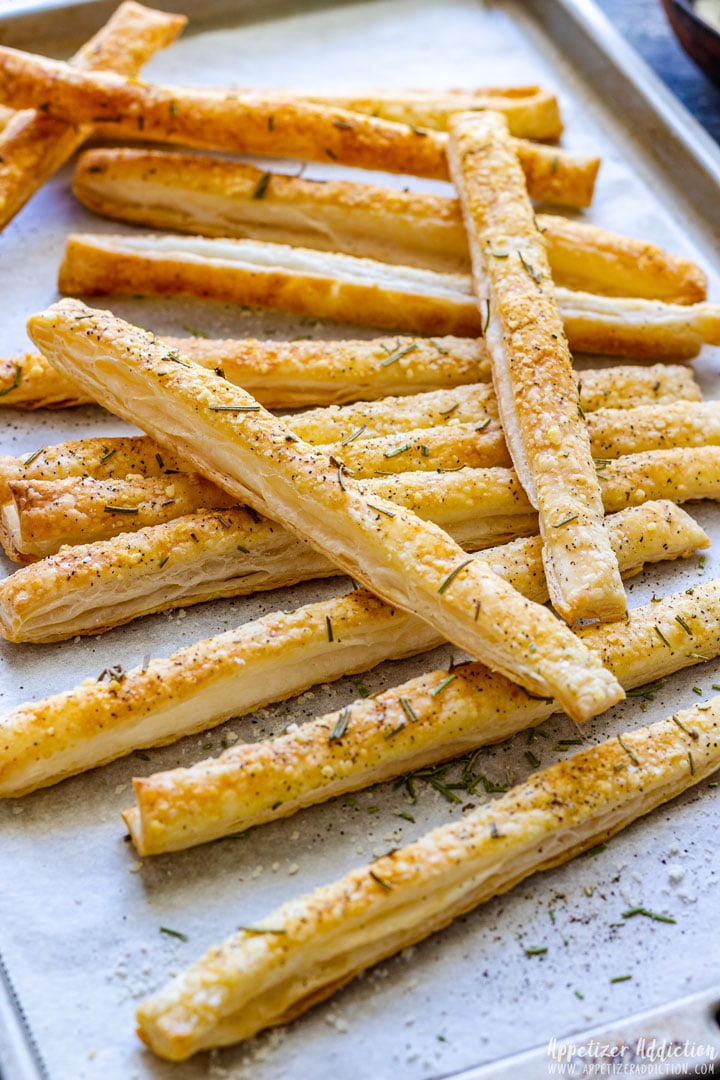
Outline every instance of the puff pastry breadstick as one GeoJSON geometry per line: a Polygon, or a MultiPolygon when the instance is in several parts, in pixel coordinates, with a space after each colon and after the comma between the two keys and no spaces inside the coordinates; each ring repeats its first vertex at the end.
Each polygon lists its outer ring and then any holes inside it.
{"type": "MultiPolygon", "coordinates": [[[[72,154],[92,134],[92,125],[80,125],[31,110],[8,116],[0,135],[0,230],[5,226],[32,195],[72,154]]],[[[107,24],[69,61],[72,66],[82,70],[109,69],[121,75],[135,76],[147,60],[156,52],[172,43],[187,23],[185,16],[166,14],[127,0],[114,12],[107,24]]]]}
{"type": "Polygon", "coordinates": [[[429,935],[482,901],[503,892],[533,872],[560,864],[614,834],[626,825],[695,784],[720,767],[720,698],[584,750],[567,760],[544,769],[493,802],[463,816],[463,820],[438,828],[415,842],[283,906],[256,924],[260,932],[241,930],[202,957],[138,1007],[138,1034],[157,1054],[170,1060],[183,1060],[201,1049],[237,1042],[270,1025],[288,1021],[321,1000],[366,967],[429,935]]]}
{"type": "MultiPolygon", "coordinates": [[[[137,851],[143,856],[179,850],[291,814],[307,806],[471,752],[481,746],[501,741],[557,712],[555,703],[530,699],[515,686],[476,662],[428,673],[368,700],[359,700],[339,711],[290,729],[273,739],[233,746],[216,758],[134,780],[137,805],[122,812],[137,851]],[[341,739],[328,738],[342,721],[344,729],[341,739]]],[[[720,650],[720,622],[717,617],[720,584],[716,581],[664,599],[660,604],[636,609],[617,633],[602,626],[583,631],[628,690],[651,682],[699,662],[698,656],[714,658],[720,650]],[[678,620],[683,620],[693,632],[692,650],[687,647],[678,620]],[[656,633],[657,625],[671,633],[671,649],[664,645],[656,633]]]]}
{"type": "MultiPolygon", "coordinates": [[[[127,480],[97,480],[94,473],[105,470],[107,463],[89,471],[95,445],[104,450],[100,462],[111,452],[123,452],[128,443],[139,451],[141,440],[87,440],[85,453],[67,453],[67,467],[86,463],[86,476],[80,480],[45,480],[36,460],[26,467],[16,458],[0,464],[0,481],[7,489],[9,499],[0,505],[0,540],[9,558],[22,562],[54,553],[61,545],[85,543],[161,522],[207,507],[227,507],[233,500],[220,489],[192,473],[174,475],[173,469],[156,479],[134,476],[127,480]],[[14,463],[19,476],[34,470],[35,479],[12,479],[14,463]]],[[[295,434],[308,436],[360,479],[388,474],[399,475],[401,493],[412,471],[433,472],[430,491],[440,503],[446,498],[438,473],[472,468],[466,498],[473,498],[477,516],[498,512],[495,503],[499,494],[498,486],[479,493],[476,480],[482,473],[511,464],[501,429],[487,417],[477,425],[464,423],[403,431],[403,423],[419,420],[426,405],[424,397],[399,399],[397,434],[364,438],[367,425],[357,423],[363,416],[379,430],[391,423],[392,407],[381,402],[334,410],[327,418],[323,409],[284,418],[295,434]],[[344,440],[325,446],[324,439],[350,430],[344,440]],[[402,405],[414,405],[403,416],[402,405]]],[[[595,466],[604,474],[611,459],[666,448],[700,447],[720,444],[720,403],[678,402],[661,406],[650,405],[627,409],[601,409],[586,416],[595,466]]],[[[147,438],[147,450],[137,456],[151,461],[156,475],[158,460],[165,464],[157,444],[147,438]]],[[[62,445],[45,452],[57,472],[63,463],[62,445]]],[[[458,396],[450,409],[454,418],[463,404],[470,410],[475,394],[466,403],[458,396]]],[[[471,542],[493,533],[480,529],[471,542]]],[[[434,510],[419,516],[439,521],[434,510]]]]}
{"type": "MultiPolygon", "coordinates": [[[[340,181],[322,182],[266,172],[249,165],[206,156],[137,149],[101,149],[86,151],[78,161],[73,183],[74,194],[95,213],[156,228],[210,236],[246,238],[298,245],[445,272],[468,272],[470,264],[466,235],[458,202],[439,195],[340,181]]],[[[620,235],[589,224],[552,215],[536,215],[556,284],[597,293],[658,299],[676,303],[694,303],[706,299],[707,285],[704,273],[688,259],[669,254],[654,244],[620,235]]]]}
{"type": "MultiPolygon", "coordinates": [[[[267,408],[289,408],[311,405],[327,405],[360,399],[409,394],[490,380],[489,364],[483,340],[446,337],[437,339],[397,338],[371,341],[311,342],[217,341],[201,339],[163,338],[158,339],[209,370],[220,368],[229,381],[246,387],[267,408]]],[[[657,364],[640,367],[631,365],[581,372],[579,388],[581,404],[586,413],[602,406],[621,408],[653,402],[702,399],[691,369],[679,365],[657,364]]],[[[40,354],[0,358],[0,405],[31,409],[41,407],[64,407],[90,401],[40,354]]]]}
{"type": "Polygon", "coordinates": [[[272,93],[284,98],[295,98],[322,105],[336,107],[418,127],[446,130],[449,116],[458,111],[492,109],[505,115],[511,132],[515,136],[529,139],[546,140],[559,140],[563,130],[558,104],[555,95],[539,87],[439,91],[425,90],[370,90],[361,95],[345,95],[315,91],[274,89],[272,93]]]}
{"type": "Polygon", "coordinates": [[[454,116],[450,124],[449,163],[459,194],[468,233],[478,305],[487,304],[485,336],[491,358],[499,410],[510,454],[528,498],[538,511],[544,562],[551,599],[556,610],[572,623],[587,617],[614,620],[625,614],[626,600],[617,565],[603,522],[604,512],[586,425],[580,413],[576,378],[553,292],[552,279],[522,175],[508,141],[506,122],[496,114],[479,115],[467,113],[454,116]]]}
{"type": "MultiPolygon", "coordinates": [[[[0,102],[19,108],[32,107],[42,100],[50,115],[83,123],[112,125],[112,138],[171,143],[243,153],[291,157],[447,180],[446,134],[296,100],[277,98],[267,94],[159,86],[102,72],[82,73],[63,63],[0,46],[0,102]]],[[[582,157],[523,140],[515,141],[533,198],[584,208],[590,204],[600,159],[593,157],[582,157]]]]}
{"type": "Polygon", "coordinates": [[[100,540],[203,510],[224,508],[233,503],[231,496],[197,474],[180,474],[172,477],[98,481],[92,478],[69,478],[52,481],[9,481],[10,501],[0,508],[0,541],[8,557],[19,562],[29,562],[57,552],[62,546],[100,540]]]}
{"type": "MultiPolygon", "coordinates": [[[[229,528],[215,515],[192,515],[105,541],[62,551],[0,582],[0,631],[8,640],[42,642],[95,633],[146,614],[217,597],[238,595],[288,584],[319,573],[318,564],[307,564],[297,545],[287,547],[288,535],[274,527],[269,548],[256,535],[248,546],[245,512],[232,510],[221,515],[229,528]],[[252,559],[241,558],[243,547],[250,547],[252,559]]],[[[458,473],[441,475],[441,491],[435,493],[432,474],[412,474],[362,482],[367,492],[378,490],[384,497],[405,502],[417,513],[439,522],[457,541],[473,551],[537,532],[537,519],[512,469],[475,470],[465,469],[458,473]]],[[[670,496],[677,502],[700,499],[720,499],[720,447],[645,452],[597,464],[606,512],[670,496]]]]}
{"type": "Polygon", "coordinates": [[[28,321],[29,336],[52,362],[116,413],[135,422],[164,443],[168,441],[205,476],[307,539],[333,562],[391,602],[411,610],[460,647],[540,693],[553,693],[575,719],[588,718],[623,696],[620,685],[549,611],[524,599],[484,565],[472,560],[439,528],[388,502],[367,499],[357,484],[332,465],[326,455],[302,442],[244,391],[195,366],[176,361],[146,333],[103,312],[95,312],[76,301],[62,301],[28,321]]]}
{"type": "MultiPolygon", "coordinates": [[[[416,654],[442,642],[436,630],[416,618],[389,607],[361,589],[344,597],[265,617],[126,674],[117,684],[88,681],[71,691],[14,709],[3,718],[4,751],[0,764],[0,796],[18,795],[100,764],[142,746],[162,744],[297,693],[311,685],[368,668],[382,660],[416,654]]],[[[686,554],[708,541],[704,533],[685,513],[666,503],[625,512],[613,531],[629,574],[637,571],[645,561],[655,561],[686,554]]],[[[481,556],[485,565],[541,600],[546,599],[537,539],[496,549],[481,556]]]]}
{"type": "MultiPolygon", "coordinates": [[[[482,335],[487,311],[478,311],[469,277],[381,263],[345,255],[246,240],[224,240],[195,237],[95,234],[74,234],[69,237],[59,275],[59,290],[70,294],[103,295],[123,293],[189,295],[313,314],[319,317],[396,328],[415,333],[482,335]]],[[[720,344],[720,307],[711,304],[675,305],[634,298],[604,297],[557,288],[556,295],[571,348],[575,351],[651,359],[688,359],[698,354],[703,343],[720,344]]]]}

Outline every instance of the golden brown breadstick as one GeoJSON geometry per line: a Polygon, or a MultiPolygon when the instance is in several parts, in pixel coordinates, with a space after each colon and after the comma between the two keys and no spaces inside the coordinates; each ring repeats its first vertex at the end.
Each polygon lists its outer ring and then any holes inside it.
{"type": "MultiPolygon", "coordinates": [[[[237,745],[214,758],[134,780],[137,805],[122,812],[135,846],[142,856],[178,850],[289,815],[309,805],[462,755],[489,743],[499,742],[549,717],[556,709],[554,703],[530,698],[500,676],[475,662],[425,674],[368,700],[358,700],[338,711],[293,728],[272,739],[237,745]],[[341,723],[344,729],[340,739],[328,738],[341,723]]],[[[582,632],[628,690],[654,682],[673,672],[715,657],[720,651],[720,582],[714,581],[631,612],[630,621],[616,628],[595,627],[582,632]],[[692,649],[686,648],[682,621],[693,631],[692,649]],[[670,649],[657,636],[658,625],[670,634],[670,649]]]]}
{"type": "Polygon", "coordinates": [[[204,1048],[235,1043],[270,1025],[285,1022],[327,996],[365,968],[431,934],[477,904],[507,890],[534,871],[560,864],[618,832],[626,825],[690,787],[720,767],[720,697],[665,720],[610,739],[543,770],[490,803],[369,864],[352,871],[338,881],[292,901],[213,948],[138,1008],[138,1034],[158,1055],[177,1062],[204,1048]]]}
{"type": "MultiPolygon", "coordinates": [[[[20,794],[117,757],[139,747],[165,743],[277,700],[282,700],[316,683],[369,668],[384,659],[412,655],[437,645],[442,640],[431,626],[387,606],[361,589],[342,598],[270,615],[123,675],[118,683],[87,682],[71,691],[20,707],[3,716],[4,753],[0,769],[0,796],[20,794]]],[[[684,513],[666,502],[624,512],[613,533],[629,574],[637,571],[645,563],[683,555],[708,542],[704,532],[684,513]]],[[[498,574],[540,600],[546,599],[539,544],[536,538],[495,549],[479,557],[498,574]]]]}
{"type": "MultiPolygon", "coordinates": [[[[110,217],[156,228],[209,236],[246,238],[297,245],[445,272],[468,272],[471,264],[458,200],[438,195],[342,181],[317,182],[294,176],[268,173],[253,166],[220,158],[142,149],[99,149],[84,152],[78,162],[73,183],[74,194],[90,209],[110,217]]],[[[537,214],[555,284],[591,292],[622,296],[636,296],[686,304],[706,300],[707,285],[704,273],[688,259],[669,254],[656,245],[560,216],[537,214]]]]}
{"type": "Polygon", "coordinates": [[[539,87],[507,88],[439,91],[427,90],[370,90],[360,95],[328,93],[316,91],[272,89],[272,94],[285,98],[295,98],[322,105],[336,107],[418,127],[446,130],[449,116],[458,111],[492,109],[505,115],[512,135],[528,139],[553,141],[561,137],[563,129],[557,100],[554,94],[539,87]]]}
{"type": "Polygon", "coordinates": [[[136,423],[164,444],[169,443],[207,478],[309,540],[337,566],[371,587],[388,602],[411,610],[468,653],[526,684],[531,691],[556,696],[573,718],[586,719],[624,696],[619,684],[549,611],[524,599],[482,563],[471,560],[442,529],[387,501],[367,499],[361,488],[324,454],[303,442],[240,388],[169,353],[150,335],[106,312],[93,311],[77,301],[65,300],[28,321],[30,339],[59,368],[117,414],[136,423]]]}
{"type": "Polygon", "coordinates": [[[227,507],[234,502],[228,494],[195,473],[154,478],[98,481],[92,478],[70,478],[48,481],[9,481],[10,502],[1,506],[0,541],[8,557],[21,563],[30,562],[56,552],[63,546],[100,540],[193,513],[227,507]]]}
{"type": "MultiPolygon", "coordinates": [[[[210,370],[219,368],[230,382],[245,386],[267,408],[290,408],[411,394],[490,380],[489,362],[482,339],[440,338],[396,338],[365,341],[269,342],[250,339],[218,341],[201,338],[159,338],[168,346],[210,370]]],[[[653,402],[702,399],[691,369],[677,365],[657,364],[644,367],[630,365],[586,371],[579,376],[581,405],[586,412],[602,407],[623,408],[653,402]]],[[[0,359],[0,405],[25,408],[62,407],[89,401],[39,353],[0,359]]]]}
{"type": "MultiPolygon", "coordinates": [[[[80,72],[63,63],[0,46],[0,102],[18,108],[31,107],[41,99],[49,115],[95,125],[108,124],[113,138],[128,138],[245,153],[298,158],[447,180],[446,135],[298,100],[278,98],[267,94],[159,86],[103,72],[80,72]]],[[[523,140],[515,140],[533,198],[586,207],[591,200],[600,159],[579,156],[523,140]]]]}
{"type": "MultiPolygon", "coordinates": [[[[0,135],[0,230],[5,226],[38,188],[57,170],[88,137],[93,129],[91,124],[78,125],[71,121],[56,118],[30,109],[9,118],[0,135]]],[[[147,8],[130,0],[126,0],[113,14],[106,25],[69,61],[73,67],[83,70],[109,69],[121,75],[135,76],[152,54],[172,43],[186,25],[187,20],[184,16],[167,14],[147,8]]]]}
{"type": "Polygon", "coordinates": [[[513,463],[531,503],[537,508],[543,544],[543,559],[551,600],[557,611],[572,624],[588,617],[614,621],[626,613],[626,599],[615,557],[604,527],[604,511],[586,424],[580,411],[577,382],[557,305],[546,255],[517,160],[509,144],[506,120],[497,114],[459,113],[450,120],[449,166],[459,194],[469,242],[478,307],[486,307],[485,336],[491,359],[501,421],[513,463]]]}
{"type": "MultiPolygon", "coordinates": [[[[221,514],[191,515],[103,542],[64,550],[0,582],[0,631],[8,640],[38,642],[60,640],[79,634],[92,634],[149,613],[218,597],[239,595],[289,584],[321,572],[324,560],[307,561],[308,553],[275,526],[253,520],[249,534],[247,511],[233,510],[221,514]]],[[[364,489],[408,506],[421,516],[435,520],[471,551],[537,532],[537,519],[512,469],[466,470],[437,476],[415,473],[362,482],[364,489]]],[[[701,499],[720,500],[720,447],[655,451],[597,463],[605,507],[608,513],[651,500],[670,497],[676,502],[701,499]]]]}
{"type": "MultiPolygon", "coordinates": [[[[413,333],[482,335],[487,311],[478,311],[469,277],[381,263],[338,254],[246,240],[224,240],[193,237],[96,234],[74,234],[69,237],[59,275],[59,291],[76,295],[140,294],[189,295],[293,311],[331,319],[397,328],[413,333]]],[[[651,359],[688,359],[698,354],[703,343],[720,344],[720,306],[711,304],[676,305],[640,299],[598,296],[557,287],[555,291],[571,349],[575,351],[651,359]]]]}

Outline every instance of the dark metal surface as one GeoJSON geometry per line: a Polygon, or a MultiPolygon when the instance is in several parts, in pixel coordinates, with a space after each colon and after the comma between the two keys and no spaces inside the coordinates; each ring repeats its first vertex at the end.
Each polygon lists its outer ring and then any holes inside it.
{"type": "Polygon", "coordinates": [[[674,35],[659,0],[595,0],[599,8],[605,13],[619,33],[623,35],[693,115],[716,140],[720,143],[720,92],[684,52],[674,35]]]}

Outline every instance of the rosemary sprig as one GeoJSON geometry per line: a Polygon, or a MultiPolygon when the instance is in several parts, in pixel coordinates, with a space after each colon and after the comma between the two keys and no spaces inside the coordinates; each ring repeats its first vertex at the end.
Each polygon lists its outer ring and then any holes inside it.
{"type": "Polygon", "coordinates": [[[265,195],[272,176],[271,172],[264,172],[260,178],[251,196],[252,200],[259,200],[263,199],[265,195]]]}
{"type": "Polygon", "coordinates": [[[261,406],[257,405],[220,405],[216,406],[210,406],[210,411],[221,412],[257,412],[261,411],[261,406]]]}
{"type": "Polygon", "coordinates": [[[675,723],[677,727],[694,740],[699,740],[699,733],[696,731],[687,727],[677,716],[673,715],[670,720],[675,723]]]}
{"type": "Polygon", "coordinates": [[[329,736],[329,741],[336,741],[341,739],[344,735],[346,733],[350,717],[350,707],[346,706],[341,712],[333,729],[329,736]]]}
{"type": "Polygon", "coordinates": [[[10,385],[0,390],[0,397],[3,397],[19,387],[22,378],[23,370],[22,365],[16,364],[14,367],[13,379],[10,385]]]}
{"type": "Polygon", "coordinates": [[[672,924],[676,924],[676,919],[670,916],[657,913],[650,910],[643,906],[635,906],[622,913],[622,919],[628,919],[637,916],[644,916],[652,920],[672,924]]]}
{"type": "Polygon", "coordinates": [[[641,764],[640,760],[635,752],[624,740],[621,734],[617,734],[617,740],[635,765],[639,765],[641,764]]]}
{"type": "Polygon", "coordinates": [[[457,674],[449,675],[444,679],[430,692],[430,696],[434,697],[441,693],[453,680],[457,678],[457,674]]]}
{"type": "Polygon", "coordinates": [[[659,638],[667,647],[672,649],[672,647],[666,636],[664,634],[660,627],[656,624],[654,628],[656,634],[659,638]]]}
{"type": "MultiPolygon", "coordinates": [[[[30,453],[22,462],[22,466],[25,467],[29,466],[43,451],[45,447],[42,447],[30,453]]],[[[101,458],[100,461],[105,460],[101,458]]]]}
{"type": "Polygon", "coordinates": [[[140,510],[136,507],[127,507],[110,504],[105,504],[103,512],[130,515],[137,515],[140,510]]]}
{"type": "Polygon", "coordinates": [[[553,528],[559,528],[575,520],[578,518],[578,514],[569,515],[569,516],[561,521],[553,525],[553,528]]]}
{"type": "Polygon", "coordinates": [[[359,437],[367,428],[367,424],[363,424],[357,428],[341,442],[340,446],[345,446],[349,444],[359,437]]]}
{"type": "Polygon", "coordinates": [[[443,594],[458,575],[463,569],[474,561],[472,557],[467,559],[447,575],[437,590],[439,594],[443,594]]]}
{"type": "Polygon", "coordinates": [[[393,886],[391,883],[371,869],[369,872],[369,876],[387,892],[393,891],[393,886]]]}
{"type": "Polygon", "coordinates": [[[407,355],[417,350],[418,348],[417,344],[413,343],[390,354],[380,363],[380,367],[384,368],[392,364],[407,355]]]}
{"type": "Polygon", "coordinates": [[[181,932],[164,926],[160,926],[159,929],[160,932],[172,937],[180,940],[186,943],[189,939],[187,935],[181,932]]]}
{"type": "Polygon", "coordinates": [[[383,452],[383,457],[387,459],[393,458],[411,449],[411,443],[410,442],[404,444],[389,451],[383,452]]]}
{"type": "Polygon", "coordinates": [[[408,699],[404,697],[399,697],[399,703],[404,713],[412,723],[418,722],[418,717],[416,713],[408,699]]]}

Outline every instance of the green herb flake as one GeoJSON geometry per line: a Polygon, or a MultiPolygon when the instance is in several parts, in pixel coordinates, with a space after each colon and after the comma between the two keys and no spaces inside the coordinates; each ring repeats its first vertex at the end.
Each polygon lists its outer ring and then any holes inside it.
{"type": "Polygon", "coordinates": [[[524,755],[526,759],[533,768],[539,768],[541,764],[540,760],[536,756],[531,750],[527,750],[524,755]]]}
{"type": "Polygon", "coordinates": [[[693,637],[692,631],[686,621],[680,615],[676,615],[675,620],[682,628],[688,636],[693,637]]]}
{"type": "Polygon", "coordinates": [[[463,569],[472,563],[474,560],[472,557],[467,559],[452,571],[446,577],[438,588],[437,592],[442,595],[458,575],[463,569]]]}
{"type": "Polygon", "coordinates": [[[367,424],[363,424],[357,428],[341,442],[340,446],[345,446],[349,444],[359,437],[365,432],[367,428],[367,424]]]}
{"type": "Polygon", "coordinates": [[[542,283],[542,277],[538,272],[525,258],[522,252],[519,251],[518,254],[520,261],[528,274],[532,279],[536,285],[540,286],[542,283]]]}
{"type": "Polygon", "coordinates": [[[410,822],[414,824],[416,819],[409,813],[405,811],[399,811],[394,815],[396,816],[410,822]]]}
{"type": "Polygon", "coordinates": [[[238,927],[238,931],[250,934],[273,934],[282,935],[287,934],[287,930],[283,928],[264,927],[243,925],[238,927]]]}
{"type": "Polygon", "coordinates": [[[664,634],[660,627],[657,624],[654,626],[654,630],[659,639],[664,643],[666,647],[672,649],[672,647],[666,636],[664,634]]]}
{"type": "Polygon", "coordinates": [[[481,336],[485,336],[489,325],[490,320],[491,310],[490,299],[486,298],[485,302],[486,308],[485,319],[481,329],[481,336]]]}
{"type": "Polygon", "coordinates": [[[621,734],[617,734],[617,739],[623,749],[627,754],[633,763],[634,764],[639,766],[641,764],[640,760],[634,750],[626,743],[621,734]]]}
{"type": "Polygon", "coordinates": [[[393,458],[411,449],[411,443],[406,443],[392,450],[383,453],[383,457],[387,459],[393,458]]]}
{"type": "Polygon", "coordinates": [[[593,857],[601,853],[607,849],[607,844],[603,842],[592,847],[583,853],[584,857],[588,858],[593,857]]]}
{"type": "Polygon", "coordinates": [[[340,713],[337,721],[332,731],[329,736],[329,741],[336,741],[342,739],[347,730],[350,717],[350,707],[346,706],[340,713]]]}
{"type": "Polygon", "coordinates": [[[140,510],[136,507],[125,507],[112,504],[105,504],[103,512],[128,515],[137,515],[140,510]]]}
{"type": "Polygon", "coordinates": [[[554,528],[559,528],[564,526],[573,521],[578,520],[578,514],[570,515],[561,521],[552,526],[554,528]]]}
{"type": "Polygon", "coordinates": [[[367,506],[372,509],[379,513],[383,514],[388,517],[393,518],[397,515],[395,513],[385,508],[378,506],[374,504],[367,503],[367,506]]]}
{"type": "Polygon", "coordinates": [[[187,935],[181,932],[164,926],[160,926],[158,930],[162,933],[185,942],[187,942],[189,939],[187,935]]]}
{"type": "Polygon", "coordinates": [[[677,727],[694,740],[698,740],[700,736],[698,732],[689,728],[675,715],[672,715],[671,720],[677,727]]]}
{"type": "Polygon", "coordinates": [[[16,364],[14,368],[13,378],[11,384],[0,390],[0,397],[3,397],[19,387],[22,378],[23,370],[22,365],[16,364]]]}
{"type": "Polygon", "coordinates": [[[655,921],[672,924],[676,924],[676,919],[667,915],[656,913],[643,906],[635,906],[622,913],[622,919],[629,919],[638,916],[643,916],[655,921]]]}
{"type": "Polygon", "coordinates": [[[168,563],[169,559],[169,555],[163,558],[158,564],[158,568],[161,569],[168,563]]]}
{"type": "Polygon", "coordinates": [[[210,411],[219,412],[233,412],[244,413],[257,412],[261,411],[261,405],[218,405],[218,406],[209,406],[210,411]]]}
{"type": "Polygon", "coordinates": [[[385,734],[384,737],[386,741],[389,741],[402,731],[407,725],[403,722],[385,734]]]}
{"type": "Polygon", "coordinates": [[[326,615],[325,618],[327,633],[327,640],[332,643],[334,640],[333,628],[332,621],[330,616],[326,615]]]}
{"type": "MultiPolygon", "coordinates": [[[[111,449],[106,449],[100,458],[100,463],[103,464],[109,460],[117,451],[117,448],[109,448],[111,449]]],[[[156,457],[160,457],[157,454],[156,457]]]]}
{"type": "Polygon", "coordinates": [[[610,983],[613,984],[629,981],[632,979],[632,975],[628,974],[624,974],[626,975],[617,976],[610,979],[610,983]]]}
{"type": "Polygon", "coordinates": [[[45,447],[42,447],[30,453],[22,462],[22,466],[25,467],[29,466],[39,455],[43,453],[45,447]]]}
{"type": "Polygon", "coordinates": [[[404,713],[412,723],[418,723],[418,717],[409,700],[405,697],[399,697],[399,703],[404,713]]]}
{"type": "Polygon", "coordinates": [[[688,752],[687,757],[691,776],[694,776],[696,771],[693,757],[691,752],[688,752]]]}
{"type": "Polygon", "coordinates": [[[265,195],[272,176],[271,172],[264,172],[260,178],[252,194],[251,199],[254,200],[259,200],[263,199],[265,195]]]}
{"type": "Polygon", "coordinates": [[[524,949],[525,955],[528,957],[543,955],[549,951],[547,946],[542,947],[532,947],[524,949]]]}
{"type": "Polygon", "coordinates": [[[418,349],[418,344],[411,344],[390,354],[380,363],[380,367],[383,368],[389,366],[402,358],[418,349]]]}
{"type": "Polygon", "coordinates": [[[451,674],[444,679],[430,692],[430,696],[434,697],[438,695],[453,681],[457,678],[457,675],[451,674]]]}
{"type": "Polygon", "coordinates": [[[183,329],[187,331],[192,337],[206,339],[210,336],[203,331],[185,322],[182,325],[183,329]]]}
{"type": "Polygon", "coordinates": [[[388,881],[373,870],[369,870],[370,877],[387,892],[393,891],[393,885],[388,881]]]}

